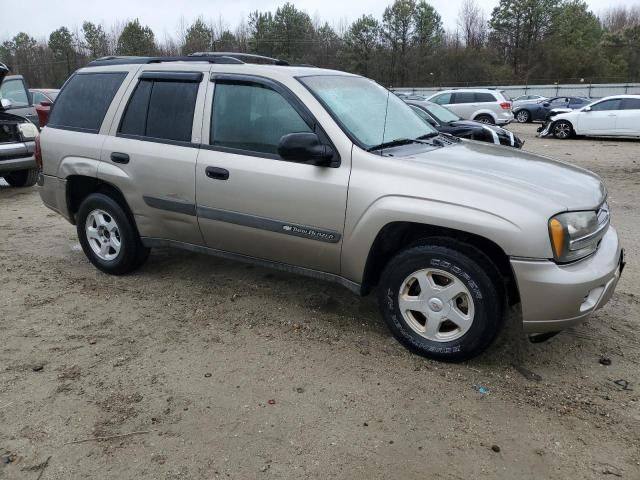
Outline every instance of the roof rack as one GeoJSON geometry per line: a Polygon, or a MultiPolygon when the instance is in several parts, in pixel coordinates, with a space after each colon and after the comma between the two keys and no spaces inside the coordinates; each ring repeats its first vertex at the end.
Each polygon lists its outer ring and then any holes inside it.
{"type": "Polygon", "coordinates": [[[259,55],[246,53],[236,52],[196,52],[188,55],[191,57],[227,57],[236,59],[240,59],[245,58],[251,60],[256,60],[263,61],[274,64],[274,65],[289,66],[289,62],[280,59],[259,55]]]}
{"type": "Polygon", "coordinates": [[[239,59],[225,55],[216,54],[214,55],[207,54],[198,56],[178,56],[156,57],[128,56],[107,56],[99,58],[90,62],[87,66],[91,67],[96,66],[118,65],[137,64],[147,64],[171,62],[205,62],[219,64],[243,64],[244,62],[239,59]]]}

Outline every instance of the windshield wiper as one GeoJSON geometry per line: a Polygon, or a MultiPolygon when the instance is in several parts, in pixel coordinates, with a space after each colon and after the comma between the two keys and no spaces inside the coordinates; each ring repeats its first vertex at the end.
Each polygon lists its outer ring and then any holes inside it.
{"type": "Polygon", "coordinates": [[[401,138],[379,144],[371,147],[366,150],[370,152],[384,149],[414,143],[427,144],[431,145],[431,143],[423,141],[422,140],[438,135],[438,133],[431,133],[426,135],[421,136],[415,139],[401,138]]]}
{"type": "Polygon", "coordinates": [[[432,132],[418,137],[414,140],[424,140],[438,136],[441,133],[436,131],[437,132],[432,132]]]}

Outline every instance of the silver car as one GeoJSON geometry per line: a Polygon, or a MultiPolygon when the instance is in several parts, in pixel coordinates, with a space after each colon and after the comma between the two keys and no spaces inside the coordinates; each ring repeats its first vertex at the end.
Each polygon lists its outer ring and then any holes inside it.
{"type": "Polygon", "coordinates": [[[74,224],[85,255],[99,270],[119,276],[142,266],[153,247],[170,246],[285,270],[336,282],[361,295],[377,293],[383,318],[396,338],[413,351],[435,359],[457,361],[477,355],[489,346],[504,324],[506,305],[520,303],[525,332],[535,333],[554,332],[584,320],[611,298],[624,265],[623,251],[609,216],[606,190],[600,178],[590,172],[515,149],[442,136],[419,117],[402,100],[371,80],[347,73],[275,62],[269,66],[244,63],[234,54],[176,58],[108,57],[77,71],[64,85],[40,138],[42,167],[40,194],[45,204],[74,224]]]}
{"type": "Polygon", "coordinates": [[[505,125],[511,123],[514,119],[511,100],[506,92],[493,89],[456,89],[452,90],[445,90],[432,95],[425,100],[447,107],[463,119],[474,120],[483,123],[499,125],[505,125]]]}

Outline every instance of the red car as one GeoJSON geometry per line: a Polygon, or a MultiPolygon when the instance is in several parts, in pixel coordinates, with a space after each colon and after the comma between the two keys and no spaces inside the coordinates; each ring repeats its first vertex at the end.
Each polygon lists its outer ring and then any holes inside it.
{"type": "Polygon", "coordinates": [[[46,125],[51,106],[55,100],[59,92],[59,89],[30,89],[29,92],[31,93],[36,112],[39,120],[39,124],[41,128],[46,125]]]}

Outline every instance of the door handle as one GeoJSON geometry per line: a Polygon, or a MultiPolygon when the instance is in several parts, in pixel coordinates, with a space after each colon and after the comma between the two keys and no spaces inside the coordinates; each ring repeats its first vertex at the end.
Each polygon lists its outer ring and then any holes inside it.
{"type": "Polygon", "coordinates": [[[227,180],[229,177],[229,171],[223,168],[210,166],[205,169],[206,176],[212,179],[223,180],[227,180]]]}
{"type": "Polygon", "coordinates": [[[111,160],[115,163],[125,164],[129,163],[130,158],[128,154],[117,152],[112,152],[110,156],[111,160]]]}

